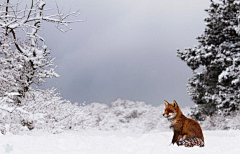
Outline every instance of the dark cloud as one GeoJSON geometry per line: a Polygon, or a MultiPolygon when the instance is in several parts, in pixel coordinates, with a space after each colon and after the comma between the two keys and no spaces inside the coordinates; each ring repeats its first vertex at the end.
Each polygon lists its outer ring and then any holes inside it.
{"type": "MultiPolygon", "coordinates": [[[[150,104],[157,105],[162,104],[163,100],[177,100],[182,106],[193,105],[187,94],[186,89],[187,80],[192,76],[192,72],[176,55],[177,48],[183,49],[186,47],[190,47],[197,43],[195,38],[202,33],[205,25],[203,20],[207,15],[203,10],[209,6],[209,1],[195,0],[185,0],[181,1],[177,0],[159,0],[161,1],[151,0],[140,1],[134,0],[129,1],[125,0],[114,1],[106,0],[101,1],[93,0],[71,0],[67,1],[59,0],[57,2],[59,6],[64,6],[64,10],[67,12],[71,5],[71,10],[82,9],[82,15],[78,18],[83,19],[88,18],[85,22],[72,25],[73,30],[66,33],[59,32],[52,25],[46,25],[43,29],[44,37],[49,46],[52,50],[52,56],[56,58],[55,62],[58,67],[57,72],[62,76],[57,79],[47,80],[46,87],[56,87],[61,92],[63,97],[72,101],[81,103],[85,100],[88,104],[92,102],[109,103],[118,98],[143,101],[150,104]]],[[[47,2],[46,6],[55,7],[53,2],[47,2]]]]}

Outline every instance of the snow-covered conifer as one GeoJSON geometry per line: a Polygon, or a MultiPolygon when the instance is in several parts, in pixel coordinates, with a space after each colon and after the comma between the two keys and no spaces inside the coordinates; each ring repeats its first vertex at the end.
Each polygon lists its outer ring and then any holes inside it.
{"type": "Polygon", "coordinates": [[[187,64],[194,72],[194,76],[190,78],[187,86],[188,92],[191,98],[197,105],[193,113],[193,118],[204,120],[206,115],[221,114],[226,115],[233,111],[239,109],[240,99],[240,37],[238,33],[239,26],[239,22],[238,18],[240,9],[240,5],[239,0],[225,0],[215,1],[211,0],[211,5],[206,11],[210,17],[205,18],[206,26],[203,34],[197,38],[199,44],[195,47],[186,49],[183,51],[177,50],[177,56],[187,63],[187,64]]]}

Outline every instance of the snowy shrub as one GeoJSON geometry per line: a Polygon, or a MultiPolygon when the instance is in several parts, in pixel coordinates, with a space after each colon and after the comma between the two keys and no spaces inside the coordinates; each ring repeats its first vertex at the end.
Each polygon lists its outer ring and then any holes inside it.
{"type": "MultiPolygon", "coordinates": [[[[117,99],[116,101],[112,102],[110,107],[108,107],[102,104],[97,104],[99,106],[101,106],[100,113],[97,108],[94,113],[93,111],[91,116],[94,117],[96,123],[97,129],[104,130],[112,130],[110,131],[119,130],[124,130],[135,131],[146,132],[158,129],[159,130],[164,130],[168,128],[169,127],[167,121],[163,118],[162,114],[164,109],[164,106],[162,105],[158,107],[154,107],[150,105],[147,105],[143,102],[133,102],[133,101],[117,99]]],[[[88,111],[90,106],[92,106],[90,107],[96,106],[95,102],[94,105],[87,105],[88,111]]]]}
{"type": "Polygon", "coordinates": [[[235,129],[240,129],[240,112],[238,111],[236,111],[227,116],[221,115],[208,116],[205,121],[201,121],[200,123],[203,129],[206,130],[218,130],[235,129]]]}
{"type": "Polygon", "coordinates": [[[51,132],[55,133],[60,132],[65,129],[69,129],[73,128],[75,124],[73,118],[80,113],[81,109],[77,105],[72,103],[68,101],[62,100],[59,93],[55,93],[55,89],[45,90],[35,90],[30,88],[23,99],[21,105],[17,106],[9,106],[9,103],[0,100],[1,107],[5,107],[4,109],[0,108],[1,112],[0,113],[0,120],[1,128],[0,126],[1,131],[8,131],[15,134],[24,133],[24,131],[28,131],[34,129],[42,129],[51,132]]]}
{"type": "Polygon", "coordinates": [[[76,116],[77,119],[76,120],[78,123],[78,129],[94,129],[99,128],[99,124],[106,116],[109,111],[109,107],[105,104],[96,103],[92,103],[84,106],[80,106],[81,110],[81,115],[76,116]]]}

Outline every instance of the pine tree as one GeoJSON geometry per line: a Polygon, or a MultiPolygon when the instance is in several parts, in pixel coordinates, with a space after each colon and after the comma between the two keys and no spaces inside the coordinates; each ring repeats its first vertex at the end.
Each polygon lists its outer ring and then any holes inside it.
{"type": "Polygon", "coordinates": [[[221,0],[217,2],[211,1],[211,5],[206,11],[210,17],[205,18],[206,25],[205,32],[197,39],[199,43],[196,47],[186,49],[183,51],[177,50],[177,56],[187,63],[187,65],[194,71],[194,76],[188,80],[187,89],[191,98],[197,105],[193,113],[192,114],[193,118],[200,120],[204,120],[206,115],[210,116],[214,114],[222,114],[227,115],[231,112],[239,109],[240,99],[240,37],[238,34],[239,24],[238,15],[239,17],[240,5],[239,0],[221,0]]]}

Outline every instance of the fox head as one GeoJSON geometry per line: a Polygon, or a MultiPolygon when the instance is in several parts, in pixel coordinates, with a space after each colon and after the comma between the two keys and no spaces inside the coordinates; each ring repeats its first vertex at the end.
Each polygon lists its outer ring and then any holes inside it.
{"type": "Polygon", "coordinates": [[[171,103],[173,104],[170,104],[166,101],[164,99],[165,108],[165,112],[164,110],[163,116],[168,119],[172,119],[176,117],[177,116],[179,112],[181,112],[179,107],[175,100],[171,103]]]}

